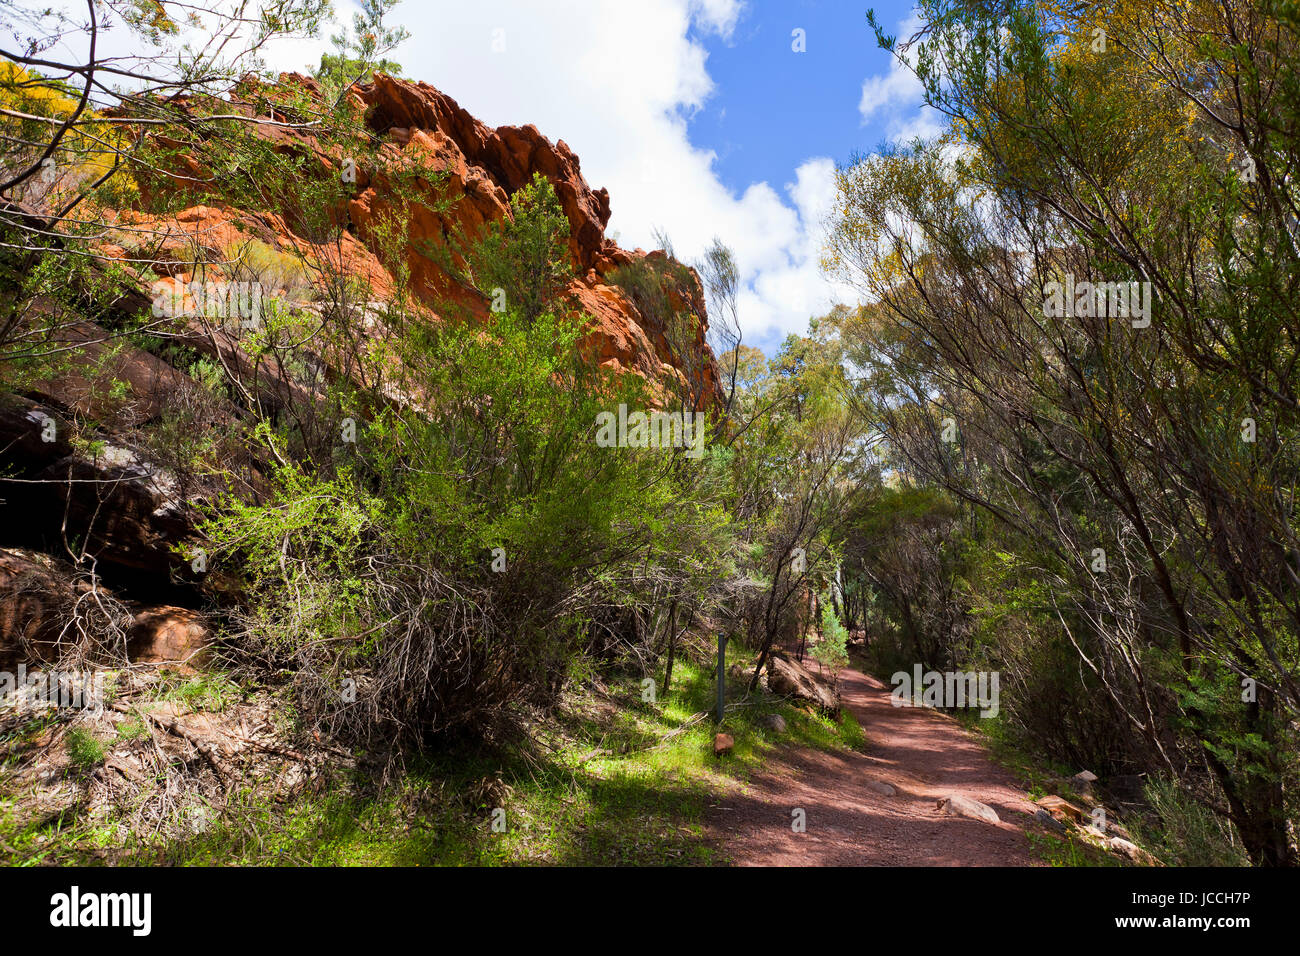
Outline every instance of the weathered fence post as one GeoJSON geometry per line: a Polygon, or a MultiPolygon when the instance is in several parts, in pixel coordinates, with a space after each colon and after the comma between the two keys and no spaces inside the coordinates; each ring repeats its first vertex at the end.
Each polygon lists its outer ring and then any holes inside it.
{"type": "Polygon", "coordinates": [[[716,723],[720,725],[723,721],[725,698],[725,679],[726,675],[725,664],[725,651],[727,638],[722,634],[718,635],[717,682],[717,700],[716,723]]]}

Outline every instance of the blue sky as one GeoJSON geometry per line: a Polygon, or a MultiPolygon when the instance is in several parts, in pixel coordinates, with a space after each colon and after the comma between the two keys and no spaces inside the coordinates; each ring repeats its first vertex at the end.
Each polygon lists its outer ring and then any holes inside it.
{"type": "MultiPolygon", "coordinates": [[[[858,109],[865,75],[888,71],[888,56],[877,46],[864,14],[869,5],[839,0],[767,1],[748,5],[728,42],[714,35],[702,38],[709,55],[706,67],[715,84],[715,94],[688,123],[693,143],[715,151],[720,179],[736,193],[757,181],[781,182],[789,179],[800,163],[810,155],[825,155],[844,162],[856,151],[873,151],[886,134],[884,118],[876,115],[864,125],[858,109]],[[807,53],[793,56],[791,31],[804,28],[807,53]]],[[[894,1],[871,3],[883,23],[894,24],[908,17],[912,4],[894,1]]]]}

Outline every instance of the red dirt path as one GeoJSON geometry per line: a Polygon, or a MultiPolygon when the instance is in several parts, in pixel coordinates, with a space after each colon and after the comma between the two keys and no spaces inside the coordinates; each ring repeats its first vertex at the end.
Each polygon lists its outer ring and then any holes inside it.
{"type": "Polygon", "coordinates": [[[868,736],[865,752],[827,753],[792,745],[778,747],[740,793],[729,795],[709,812],[709,829],[736,865],[863,866],[933,866],[1044,865],[1024,833],[1033,826],[1034,805],[1008,772],[993,762],[981,745],[952,718],[931,709],[892,706],[889,687],[855,669],[841,671],[841,689],[845,705],[852,708],[868,736]],[[997,825],[938,812],[936,802],[949,794],[960,794],[992,806],[1002,822],[997,825]],[[806,811],[806,833],[792,832],[792,809],[806,811]],[[892,784],[898,793],[889,797],[870,788],[871,780],[892,784]]]}

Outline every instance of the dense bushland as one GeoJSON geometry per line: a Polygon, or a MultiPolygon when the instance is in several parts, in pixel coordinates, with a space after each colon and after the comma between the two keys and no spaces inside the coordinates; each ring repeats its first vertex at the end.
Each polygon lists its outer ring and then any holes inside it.
{"type": "Polygon", "coordinates": [[[1127,4],[1070,8],[1034,3],[991,5],[924,3],[925,28],[908,55],[932,105],[952,120],[949,136],[881,152],[840,170],[840,214],[831,233],[831,261],[870,302],[842,322],[860,409],[879,425],[893,486],[859,519],[850,552],[901,652],[929,666],[982,665],[1004,671],[1004,714],[1019,740],[1040,753],[1105,774],[1146,774],[1162,807],[1173,807],[1159,779],[1174,781],[1259,864],[1295,863],[1300,611],[1295,502],[1297,418],[1295,336],[1297,100],[1295,10],[1292,4],[1127,4]]]}
{"type": "MultiPolygon", "coordinates": [[[[1152,843],[1181,863],[1295,864],[1300,700],[1300,541],[1294,495],[1298,472],[1296,131],[1300,100],[1295,3],[987,4],[925,0],[921,33],[903,43],[878,35],[916,73],[949,129],[935,142],[891,146],[842,166],[826,255],[830,271],[858,287],[863,305],[837,307],[767,357],[740,339],[741,269],[720,239],[691,268],[665,247],[608,276],[678,364],[658,381],[608,369],[591,356],[589,320],[570,298],[570,225],[544,176],[514,191],[506,219],[426,238],[417,247],[451,277],[437,304],[412,294],[412,225],[417,213],[455,213],[441,177],[386,150],[347,91],[372,75],[397,39],[375,1],[316,72],[314,88],[247,83],[238,58],[196,61],[179,80],[134,62],[142,88],[83,93],[28,56],[0,73],[4,199],[0,208],[0,364],[10,393],[78,366],[76,329],[91,321],[107,350],[90,386],[100,400],[71,423],[70,446],[94,458],[110,437],[140,447],[203,512],[202,547],[225,654],[256,681],[285,682],[298,728],[391,756],[437,755],[454,736],[503,738],[551,713],[569,688],[618,676],[672,691],[675,661],[690,654],[691,701],[708,699],[707,647],[718,633],[748,651],[751,691],[771,650],[791,644],[835,669],[857,643],[877,670],[998,670],[1002,697],[992,732],[1033,757],[1139,784],[1123,794],[1146,811],[1152,843]],[[156,312],[140,290],[160,275],[256,286],[258,323],[233,332],[219,307],[181,318],[156,312]],[[181,252],[160,222],[206,201],[259,211],[263,237],[216,249],[195,237],[181,252]],[[620,408],[698,416],[703,449],[598,442],[600,416],[620,408]],[[182,373],[150,422],[136,421],[108,359],[129,342],[182,373]],[[349,216],[356,185],[335,167],[344,157],[385,190],[365,225],[365,259],[349,216]],[[712,354],[701,348],[697,290],[708,300],[712,354]],[[108,234],[125,254],[108,262],[96,247],[108,234]],[[721,395],[702,385],[716,358],[721,395]],[[176,166],[203,173],[177,188],[176,166]],[[303,241],[279,243],[277,222],[303,241]],[[229,111],[233,89],[250,115],[229,111]]],[[[70,613],[76,659],[93,657],[120,627],[70,613]]],[[[320,24],[321,5],[301,3],[250,41],[320,24]]],[[[63,549],[97,594],[94,550],[64,533],[63,549]]]]}
{"type": "MultiPolygon", "coordinates": [[[[573,675],[630,671],[671,683],[674,655],[690,630],[719,630],[762,652],[795,634],[802,596],[824,587],[857,426],[837,389],[836,353],[824,343],[795,340],[771,363],[739,344],[738,269],[725,246],[715,241],[697,272],[673,258],[671,243],[612,276],[653,336],[665,342],[680,371],[656,381],[603,368],[591,356],[588,321],[569,300],[569,225],[550,182],[540,176],[514,193],[507,219],[422,240],[417,249],[444,267],[457,285],[432,309],[412,293],[409,257],[416,210],[455,214],[437,176],[383,149],[346,93],[346,73],[366,74],[364,56],[323,62],[317,90],[237,83],[251,113],[311,128],[311,150],[285,148],[281,138],[225,109],[211,82],[198,84],[179,115],[132,97],[118,111],[118,137],[66,143],[58,158],[68,169],[112,168],[102,182],[66,176],[51,190],[27,189],[23,214],[8,217],[6,373],[17,381],[47,378],[66,365],[67,332],[90,313],[107,339],[142,347],[185,374],[156,421],[139,427],[89,415],[73,424],[85,443],[109,432],[144,449],[206,515],[200,540],[176,543],[186,562],[198,551],[212,571],[227,655],[262,674],[289,675],[297,712],[310,727],[363,743],[418,748],[449,732],[488,733],[517,726],[521,711],[553,705],[573,675]],[[301,241],[281,243],[273,235],[216,248],[196,235],[178,252],[175,234],[154,223],[207,200],[259,210],[264,222],[283,221],[301,241]],[[254,323],[233,326],[223,299],[176,316],[143,299],[140,287],[159,274],[191,276],[190,286],[246,284],[257,292],[254,323]],[[598,420],[619,408],[691,417],[690,448],[598,443],[598,420]],[[343,157],[386,191],[364,228],[382,277],[358,259],[347,206],[356,186],[321,156],[343,157]],[[112,234],[127,248],[126,265],[97,266],[94,218],[122,197],[137,218],[112,234]],[[710,333],[729,371],[722,397],[704,388],[713,356],[701,346],[701,291],[721,315],[710,333]],[[90,215],[50,230],[33,225],[69,195],[90,215]],[[179,167],[203,170],[180,188],[162,171],[179,167]],[[130,127],[130,118],[167,127],[165,136],[130,127]]],[[[96,384],[112,410],[130,391],[106,369],[96,384]]],[[[76,102],[59,98],[56,111],[80,132],[76,102]]],[[[31,71],[11,84],[15,96],[44,81],[31,71]]]]}

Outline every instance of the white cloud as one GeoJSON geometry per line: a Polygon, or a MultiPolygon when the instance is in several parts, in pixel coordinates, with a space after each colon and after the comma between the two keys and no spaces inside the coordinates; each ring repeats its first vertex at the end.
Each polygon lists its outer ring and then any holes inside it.
{"type": "Polygon", "coordinates": [[[917,138],[928,140],[937,137],[944,129],[939,113],[928,107],[923,107],[910,116],[892,119],[887,127],[889,136],[896,141],[907,142],[917,138]]]}
{"type": "MultiPolygon", "coordinates": [[[[914,45],[902,53],[902,59],[892,58],[887,72],[869,77],[864,81],[858,108],[863,126],[873,121],[883,121],[886,135],[894,141],[909,141],[915,138],[929,139],[942,132],[941,116],[924,104],[924,87],[911,68],[915,66],[917,49],[914,45]]],[[[897,34],[900,42],[905,42],[917,33],[923,22],[918,13],[913,13],[909,18],[899,23],[897,34]]]]}
{"type": "Polygon", "coordinates": [[[900,105],[918,103],[923,93],[923,87],[920,81],[895,58],[891,63],[888,73],[871,77],[864,81],[859,107],[859,111],[864,124],[869,121],[884,107],[888,107],[891,111],[897,110],[900,105]]]}
{"type": "Polygon", "coordinates": [[[807,160],[797,169],[795,181],[785,184],[785,191],[793,206],[793,214],[778,242],[780,254],[758,271],[742,299],[742,312],[749,317],[746,330],[750,344],[757,344],[769,351],[788,333],[805,331],[808,317],[825,313],[834,301],[853,301],[857,298],[849,287],[835,285],[823,275],[820,266],[824,222],[832,210],[836,193],[834,161],[824,157],[807,160]]]}
{"type": "Polygon", "coordinates": [[[724,38],[730,38],[743,9],[743,0],[693,0],[692,5],[693,10],[698,11],[699,20],[705,25],[724,38]]]}
{"type": "MultiPolygon", "coordinates": [[[[408,75],[440,88],[486,124],[536,125],[548,138],[565,140],[581,159],[583,173],[593,187],[609,188],[612,210],[610,229],[625,247],[651,248],[653,227],[666,229],[681,259],[698,257],[716,234],[734,249],[746,286],[742,316],[746,341],[769,349],[785,332],[805,330],[808,317],[826,311],[834,299],[818,265],[821,209],[833,195],[833,165],[829,159],[810,159],[796,171],[794,181],[782,190],[758,182],[736,196],[718,179],[713,151],[698,148],[689,141],[687,118],[715,93],[701,36],[730,37],[742,13],[743,0],[651,0],[613,4],[603,0],[480,0],[448,9],[409,2],[396,8],[396,17],[413,35],[393,56],[408,75]],[[504,37],[504,52],[493,53],[493,36],[504,37]]],[[[276,64],[301,69],[319,57],[295,46],[296,61],[276,53],[276,64]]]]}

